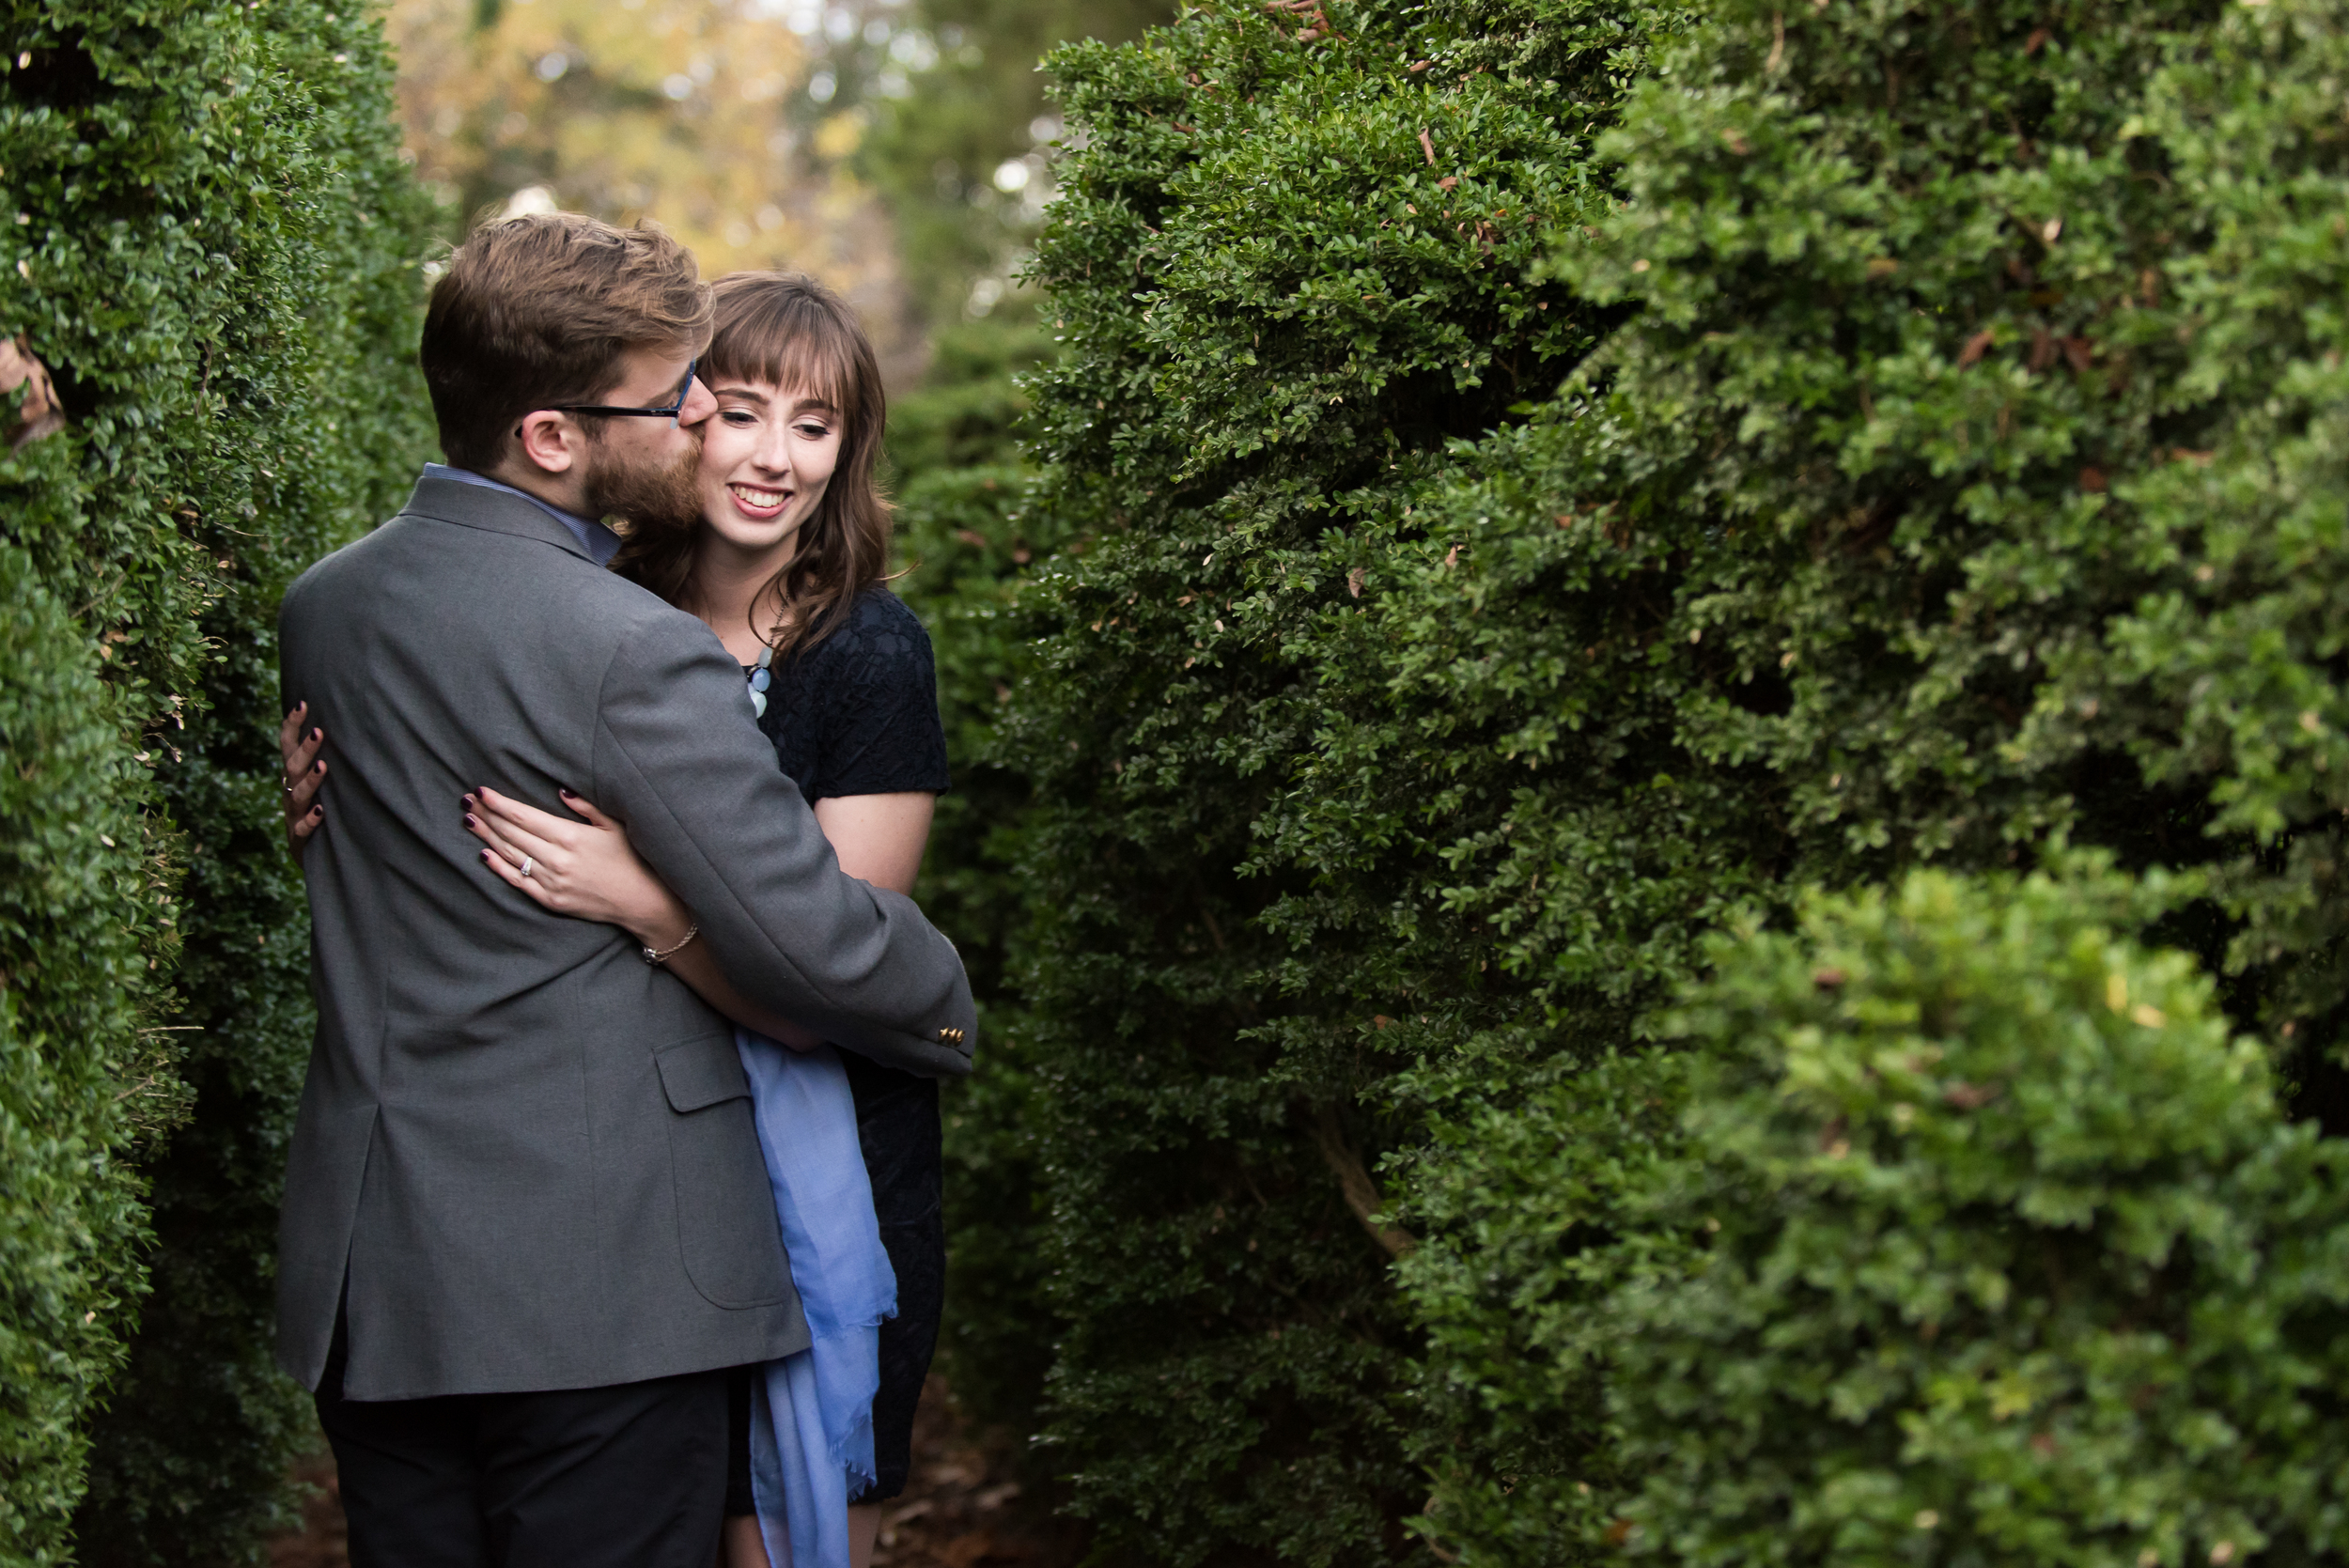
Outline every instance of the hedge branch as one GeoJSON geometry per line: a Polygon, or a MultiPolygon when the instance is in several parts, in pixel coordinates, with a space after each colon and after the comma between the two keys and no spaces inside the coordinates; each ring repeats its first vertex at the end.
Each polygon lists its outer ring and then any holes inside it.
{"type": "Polygon", "coordinates": [[[1335,1107],[1325,1103],[1315,1104],[1310,1128],[1314,1142],[1338,1181],[1345,1203],[1366,1232],[1391,1257],[1401,1258],[1416,1248],[1416,1237],[1402,1228],[1377,1219],[1384,1205],[1382,1199],[1360,1154],[1345,1137],[1335,1107]]]}

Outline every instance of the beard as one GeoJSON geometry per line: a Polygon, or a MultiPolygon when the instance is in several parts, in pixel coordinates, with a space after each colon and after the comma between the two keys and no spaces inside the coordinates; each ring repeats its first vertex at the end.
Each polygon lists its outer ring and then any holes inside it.
{"type": "Polygon", "coordinates": [[[625,525],[617,531],[630,537],[666,532],[689,533],[701,522],[701,506],[696,483],[700,456],[698,441],[671,462],[642,460],[631,462],[615,455],[603,442],[590,438],[584,481],[587,508],[591,516],[616,520],[625,525]]]}

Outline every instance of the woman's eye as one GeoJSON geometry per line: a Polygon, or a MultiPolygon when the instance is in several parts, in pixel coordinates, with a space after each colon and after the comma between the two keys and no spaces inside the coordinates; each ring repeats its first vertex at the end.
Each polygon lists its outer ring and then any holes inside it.
{"type": "Polygon", "coordinates": [[[803,422],[795,427],[796,433],[808,440],[824,440],[831,434],[829,427],[814,422],[803,422]]]}

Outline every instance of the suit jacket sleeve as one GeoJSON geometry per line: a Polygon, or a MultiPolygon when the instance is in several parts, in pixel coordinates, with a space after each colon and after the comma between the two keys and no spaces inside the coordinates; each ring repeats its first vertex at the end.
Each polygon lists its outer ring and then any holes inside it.
{"type": "Polygon", "coordinates": [[[740,672],[706,627],[665,613],[643,622],[623,638],[602,680],[589,799],[625,823],[637,851],[692,910],[721,969],[746,997],[876,1061],[925,1076],[967,1074],[976,1032],[973,1003],[958,955],[909,898],[846,876],[798,788],[779,770],[771,746],[754,726],[740,672]]]}

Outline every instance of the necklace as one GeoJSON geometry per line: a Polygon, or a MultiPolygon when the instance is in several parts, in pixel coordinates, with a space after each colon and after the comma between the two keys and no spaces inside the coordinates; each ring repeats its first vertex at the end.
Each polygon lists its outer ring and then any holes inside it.
{"type": "Polygon", "coordinates": [[[769,703],[768,692],[772,681],[771,665],[774,655],[774,648],[770,645],[763,648],[754,665],[751,667],[748,676],[748,691],[755,716],[763,717],[769,703]]]}

